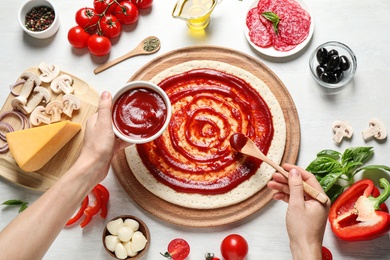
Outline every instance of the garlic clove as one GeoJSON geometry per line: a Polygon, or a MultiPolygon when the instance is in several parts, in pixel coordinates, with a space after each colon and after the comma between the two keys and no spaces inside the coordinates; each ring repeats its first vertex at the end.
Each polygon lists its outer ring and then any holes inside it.
{"type": "Polygon", "coordinates": [[[120,241],[118,237],[113,235],[107,235],[105,238],[105,244],[108,250],[109,250],[113,252],[115,251],[115,248],[118,243],[120,243],[120,241]]]}
{"type": "Polygon", "coordinates": [[[130,241],[123,243],[123,244],[127,252],[127,254],[129,257],[133,257],[137,255],[138,253],[137,251],[133,251],[132,248],[132,241],[130,241]]]}
{"type": "Polygon", "coordinates": [[[118,218],[118,219],[110,221],[111,222],[107,223],[107,230],[113,235],[118,235],[118,229],[124,225],[123,219],[122,218],[118,218]]]}
{"type": "Polygon", "coordinates": [[[139,225],[138,221],[137,221],[133,219],[125,219],[124,224],[125,226],[130,227],[133,231],[137,231],[139,229],[139,225]]]}
{"type": "Polygon", "coordinates": [[[122,243],[118,243],[115,248],[115,256],[119,259],[126,259],[127,257],[127,252],[123,244],[122,243]]]}
{"type": "Polygon", "coordinates": [[[118,229],[118,236],[119,240],[123,242],[127,242],[130,241],[134,233],[134,232],[131,228],[126,226],[123,226],[118,229]]]}
{"type": "Polygon", "coordinates": [[[140,251],[145,248],[147,241],[144,235],[139,231],[135,231],[132,238],[132,250],[137,252],[140,251]]]}

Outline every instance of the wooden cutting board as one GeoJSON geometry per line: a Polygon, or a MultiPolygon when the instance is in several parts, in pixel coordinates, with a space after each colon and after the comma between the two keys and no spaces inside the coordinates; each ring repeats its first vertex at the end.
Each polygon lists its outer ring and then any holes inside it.
{"type": "MultiPolygon", "coordinates": [[[[282,108],[286,122],[287,140],[282,162],[295,163],[299,154],[300,138],[300,127],[299,120],[295,105],[288,91],[282,82],[271,70],[258,60],[241,52],[235,50],[213,46],[195,46],[176,50],[165,54],[151,61],[144,66],[131,77],[128,81],[141,80],[150,80],[158,73],[172,66],[185,62],[193,60],[210,60],[228,63],[241,68],[253,74],[265,82],[276,97],[282,108]]],[[[266,187],[248,199],[238,204],[222,208],[207,210],[201,210],[182,207],[170,203],[157,197],[141,185],[135,177],[128,166],[124,152],[120,151],[114,158],[112,164],[115,175],[129,196],[142,208],[155,216],[168,222],[184,226],[195,227],[208,227],[219,226],[235,222],[251,215],[259,210],[267,204],[272,198],[273,192],[266,187]]]]}
{"type": "MultiPolygon", "coordinates": [[[[10,152],[0,154],[0,175],[11,182],[24,187],[40,191],[45,191],[51,187],[69,168],[77,158],[82,144],[86,120],[97,111],[99,99],[99,93],[82,80],[72,75],[65,72],[60,72],[60,74],[66,74],[72,77],[74,81],[73,86],[75,90],[74,94],[81,100],[81,106],[79,111],[75,111],[71,121],[82,124],[82,130],[66,145],[42,168],[35,172],[25,172],[18,167],[10,152]]],[[[20,120],[13,116],[7,116],[1,120],[11,124],[16,130],[20,129],[20,120]]],[[[12,110],[11,101],[14,97],[12,94],[9,94],[0,112],[1,114],[12,110]]],[[[52,95],[52,100],[61,99],[62,95],[57,95],[50,90],[52,95]]],[[[40,75],[38,68],[31,68],[26,70],[40,75]]],[[[40,85],[50,89],[49,83],[43,83],[40,85]]],[[[18,88],[14,91],[18,92],[18,88]]],[[[24,145],[28,146],[28,143],[24,145]]]]}

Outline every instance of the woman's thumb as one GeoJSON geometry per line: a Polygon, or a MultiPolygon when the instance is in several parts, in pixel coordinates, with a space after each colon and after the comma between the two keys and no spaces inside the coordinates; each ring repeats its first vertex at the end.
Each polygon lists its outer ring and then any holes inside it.
{"type": "Polygon", "coordinates": [[[297,169],[294,168],[289,171],[289,178],[288,180],[290,192],[290,204],[293,203],[300,203],[304,201],[304,194],[302,177],[297,169]]]}

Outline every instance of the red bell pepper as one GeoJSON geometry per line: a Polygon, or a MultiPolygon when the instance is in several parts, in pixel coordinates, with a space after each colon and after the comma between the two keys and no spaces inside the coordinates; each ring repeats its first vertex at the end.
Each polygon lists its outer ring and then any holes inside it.
{"type": "Polygon", "coordinates": [[[87,208],[89,202],[89,198],[87,195],[82,202],[81,206],[78,212],[71,218],[70,218],[66,224],[66,226],[72,225],[74,223],[78,220],[80,219],[83,214],[85,209],[87,208]]]}
{"type": "Polygon", "coordinates": [[[93,192],[96,198],[94,205],[90,206],[87,207],[84,211],[85,218],[84,219],[80,224],[81,227],[83,228],[91,221],[93,216],[98,213],[101,208],[101,197],[98,190],[97,191],[96,185],[93,189],[93,192]]]}
{"type": "Polygon", "coordinates": [[[107,206],[109,199],[109,192],[107,189],[107,188],[100,184],[97,184],[96,188],[98,191],[101,197],[101,217],[105,219],[107,215],[107,206]]]}
{"type": "Polygon", "coordinates": [[[372,181],[368,179],[364,179],[355,183],[344,192],[339,197],[331,206],[329,214],[329,220],[334,234],[341,239],[347,241],[352,241],[369,240],[377,238],[387,233],[390,229],[390,216],[389,211],[385,203],[386,199],[390,196],[390,184],[384,177],[379,180],[380,185],[384,190],[381,194],[372,181]]]}

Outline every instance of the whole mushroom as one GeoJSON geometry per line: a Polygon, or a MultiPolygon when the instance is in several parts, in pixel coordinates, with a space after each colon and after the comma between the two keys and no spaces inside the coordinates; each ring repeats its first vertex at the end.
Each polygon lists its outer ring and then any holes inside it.
{"type": "Polygon", "coordinates": [[[362,130],[363,139],[366,140],[373,138],[374,138],[378,140],[382,140],[386,138],[387,136],[387,130],[384,125],[383,122],[378,119],[374,118],[369,121],[369,128],[363,131],[362,130]]]}
{"type": "Polygon", "coordinates": [[[341,120],[337,120],[332,124],[332,128],[335,134],[334,135],[333,140],[337,143],[342,143],[340,142],[344,139],[342,138],[351,138],[353,134],[353,128],[346,122],[341,120]]]}

